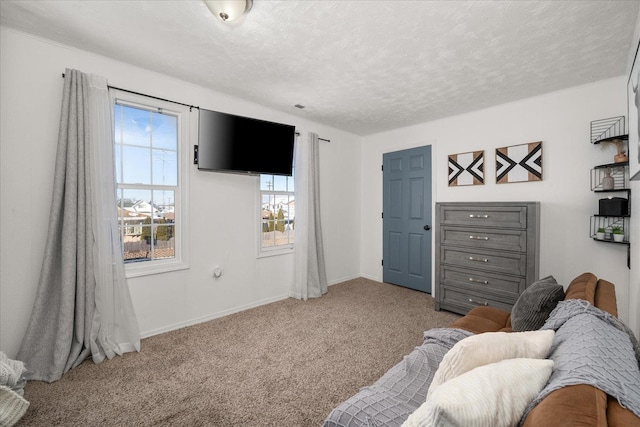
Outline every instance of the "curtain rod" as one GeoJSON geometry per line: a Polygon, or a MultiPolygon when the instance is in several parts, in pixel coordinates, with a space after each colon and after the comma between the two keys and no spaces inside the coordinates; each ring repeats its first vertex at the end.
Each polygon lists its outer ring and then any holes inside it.
{"type": "MultiPolygon", "coordinates": [[[[320,138],[319,136],[318,140],[328,142],[332,142],[328,139],[320,138]]],[[[297,132],[296,130],[295,134],[296,136],[300,136],[300,132],[297,132]]]]}
{"type": "MultiPolygon", "coordinates": [[[[189,107],[190,111],[194,108],[200,109],[200,107],[191,105],[176,101],[171,100],[150,95],[142,93],[121,88],[109,85],[106,86],[110,89],[118,90],[120,91],[137,95],[143,96],[162,101],[169,102],[184,106],[189,107]]],[[[61,77],[65,78],[65,74],[63,72],[61,77]]]]}
{"type": "MultiPolygon", "coordinates": [[[[200,107],[187,104],[180,102],[175,101],[146,94],[116,87],[115,86],[107,85],[108,88],[118,90],[129,93],[133,94],[147,97],[162,101],[169,102],[189,107],[190,111],[194,108],[200,109],[200,107]]],[[[330,142],[330,139],[318,138],[321,141],[330,142]]],[[[295,132],[296,136],[300,136],[300,132],[295,132]]],[[[62,73],[62,78],[65,78],[65,73],[62,73]]]]}
{"type": "Polygon", "coordinates": [[[129,90],[116,87],[115,86],[107,85],[108,89],[113,89],[137,95],[143,96],[162,101],[173,103],[180,105],[189,107],[189,108],[191,112],[193,108],[200,109],[200,107],[199,106],[195,106],[188,104],[163,98],[158,97],[129,90]]]}

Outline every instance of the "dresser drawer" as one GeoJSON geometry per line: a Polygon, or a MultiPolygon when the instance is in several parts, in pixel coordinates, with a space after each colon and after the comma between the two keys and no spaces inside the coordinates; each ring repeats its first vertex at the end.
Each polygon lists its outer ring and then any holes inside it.
{"type": "Polygon", "coordinates": [[[445,205],[440,207],[440,225],[467,225],[483,227],[494,227],[523,229],[527,227],[527,206],[497,206],[493,207],[466,205],[445,205]]]}
{"type": "Polygon", "coordinates": [[[476,291],[483,295],[484,293],[489,292],[496,294],[502,294],[507,297],[512,298],[516,300],[519,295],[526,287],[526,280],[522,277],[502,275],[476,270],[444,266],[441,266],[440,277],[442,284],[449,287],[454,287],[465,290],[476,291]]]}
{"type": "Polygon", "coordinates": [[[511,230],[468,228],[449,226],[442,226],[440,234],[440,243],[447,245],[455,245],[476,248],[492,249],[522,252],[527,252],[527,237],[526,230],[511,230]]]}
{"type": "Polygon", "coordinates": [[[441,288],[443,293],[442,298],[442,307],[448,310],[454,311],[461,314],[465,314],[474,307],[481,306],[488,306],[498,308],[507,311],[511,311],[512,307],[516,300],[510,301],[469,291],[460,290],[460,289],[444,286],[441,288]]]}
{"type": "Polygon", "coordinates": [[[440,252],[440,262],[446,265],[468,268],[475,270],[487,271],[522,276],[526,276],[527,259],[526,254],[478,250],[465,250],[461,248],[442,246],[440,252]]]}

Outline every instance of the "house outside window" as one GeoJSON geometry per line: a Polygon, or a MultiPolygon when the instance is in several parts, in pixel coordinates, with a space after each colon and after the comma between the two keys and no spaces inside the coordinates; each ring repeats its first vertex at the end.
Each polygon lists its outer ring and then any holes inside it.
{"type": "Polygon", "coordinates": [[[260,240],[259,251],[262,256],[274,255],[284,253],[290,253],[294,243],[295,231],[295,211],[294,176],[269,175],[261,174],[260,179],[260,240]]]}
{"type": "Polygon", "coordinates": [[[122,92],[117,98],[114,107],[114,143],[116,168],[118,221],[126,272],[128,277],[186,268],[186,247],[184,243],[186,236],[185,212],[186,178],[182,150],[184,146],[188,146],[188,108],[145,97],[122,92]]]}

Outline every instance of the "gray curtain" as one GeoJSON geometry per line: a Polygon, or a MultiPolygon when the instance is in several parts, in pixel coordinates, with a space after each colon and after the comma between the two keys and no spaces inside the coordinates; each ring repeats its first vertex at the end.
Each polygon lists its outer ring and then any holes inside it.
{"type": "Polygon", "coordinates": [[[328,291],[326,275],[320,209],[319,141],[317,134],[309,132],[308,140],[297,140],[295,148],[295,201],[296,205],[295,226],[294,263],[294,280],[290,293],[291,297],[303,300],[320,297],[328,291]]]}
{"type": "MultiPolygon", "coordinates": [[[[89,94],[91,77],[76,70],[66,69],[59,131],[49,229],[36,297],[30,321],[17,358],[25,363],[28,380],[54,381],[86,359],[92,352],[92,329],[97,331],[96,316],[96,282],[93,257],[95,241],[92,226],[94,219],[92,213],[92,199],[90,166],[91,162],[91,115],[89,111],[89,94]]],[[[108,144],[113,142],[104,140],[97,143],[108,144]]],[[[106,90],[106,79],[103,85],[106,90]]]]}

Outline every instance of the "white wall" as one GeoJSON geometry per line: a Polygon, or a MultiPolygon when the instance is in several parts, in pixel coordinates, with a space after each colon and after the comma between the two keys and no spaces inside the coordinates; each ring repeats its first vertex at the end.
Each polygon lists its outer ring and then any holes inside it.
{"type": "MultiPolygon", "coordinates": [[[[0,27],[0,215],[0,349],[10,357],[15,357],[28,323],[37,286],[47,231],[63,81],[61,75],[67,67],[107,77],[111,85],[210,109],[296,125],[301,132],[312,131],[332,141],[320,146],[322,213],[328,281],[334,283],[359,275],[360,138],[351,134],[214,92],[205,88],[123,63],[0,27]]],[[[145,336],[286,297],[293,278],[292,255],[256,259],[257,178],[199,171],[192,165],[189,170],[190,190],[191,269],[128,280],[141,330],[145,336]],[[210,269],[215,263],[225,267],[225,275],[216,281],[210,277],[210,269]]]]}
{"type": "MultiPolygon", "coordinates": [[[[616,284],[619,314],[625,322],[629,321],[632,309],[635,318],[639,300],[630,301],[630,271],[626,266],[627,246],[595,242],[589,237],[590,215],[597,212],[599,197],[590,191],[590,170],[594,165],[612,162],[614,151],[604,151],[590,143],[590,121],[626,114],[626,78],[620,77],[474,112],[366,137],[363,141],[362,160],[362,193],[368,196],[362,199],[361,240],[361,269],[364,276],[379,280],[383,277],[380,262],[382,255],[382,173],[380,169],[383,153],[416,146],[431,144],[433,148],[434,201],[541,201],[541,251],[540,276],[551,274],[565,286],[577,275],[589,271],[616,284]],[[495,148],[543,140],[543,182],[495,184],[495,148]],[[485,186],[447,187],[447,155],[485,149],[485,186]]],[[[637,271],[640,261],[636,254],[631,266],[637,271]]],[[[636,201],[634,215],[639,215],[636,201]]],[[[634,329],[637,335],[639,328],[637,322],[634,329]]],[[[634,240],[640,240],[636,231],[634,240]]]]}

